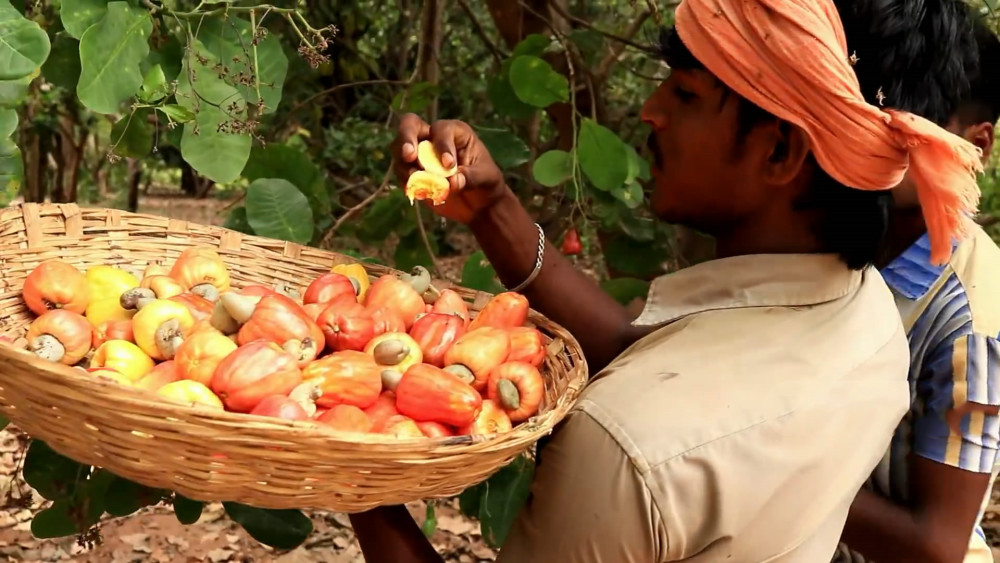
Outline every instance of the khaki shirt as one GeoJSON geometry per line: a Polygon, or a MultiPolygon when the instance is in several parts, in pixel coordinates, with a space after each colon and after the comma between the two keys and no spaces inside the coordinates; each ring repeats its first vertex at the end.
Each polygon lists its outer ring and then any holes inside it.
{"type": "Polygon", "coordinates": [[[752,255],[709,261],[657,279],[652,284],[647,305],[635,324],[661,327],[633,345],[592,380],[569,415],[540,452],[531,497],[514,524],[497,560],[506,563],[721,561],[736,563],[829,561],[837,545],[852,499],[878,462],[908,404],[906,337],[891,294],[877,270],[851,271],[832,255],[752,255]]]}

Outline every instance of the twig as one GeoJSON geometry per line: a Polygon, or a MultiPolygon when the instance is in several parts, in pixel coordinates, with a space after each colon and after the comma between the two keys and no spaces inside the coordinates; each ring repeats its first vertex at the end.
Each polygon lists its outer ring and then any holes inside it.
{"type": "Polygon", "coordinates": [[[336,231],[348,220],[366,207],[388,188],[390,179],[392,175],[391,167],[386,173],[380,186],[370,195],[356,205],[347,210],[344,214],[340,216],[334,224],[324,235],[322,242],[323,247],[329,243],[336,231]]]}
{"type": "Polygon", "coordinates": [[[498,63],[502,63],[505,55],[495,43],[490,38],[487,32],[478,19],[465,0],[456,0],[460,7],[470,20],[476,33],[482,40],[498,63]]]}
{"type": "Polygon", "coordinates": [[[285,120],[287,123],[288,117],[314,101],[342,89],[361,86],[386,84],[389,85],[398,85],[409,84],[409,81],[376,79],[378,80],[372,80],[353,82],[335,85],[311,96],[305,100],[297,104],[285,113],[285,120]]]}
{"type": "Polygon", "coordinates": [[[424,244],[438,278],[453,283],[456,281],[445,275],[439,263],[437,257],[430,243],[430,241],[422,220],[420,205],[414,205],[414,209],[417,227],[423,243],[424,244]]]}
{"type": "Polygon", "coordinates": [[[548,5],[562,17],[571,22],[582,27],[592,30],[608,38],[632,47],[643,52],[650,53],[655,53],[655,49],[648,45],[642,45],[629,38],[625,37],[597,28],[587,21],[568,13],[558,2],[552,2],[548,5]]]}
{"type": "MultiPolygon", "coordinates": [[[[598,65],[597,70],[593,73],[594,81],[598,84],[603,83],[613,65],[621,56],[624,51],[625,43],[619,43],[610,48],[610,52],[598,65]]],[[[645,22],[651,15],[649,11],[645,11],[640,14],[638,18],[632,22],[625,32],[625,36],[632,39],[639,31],[645,22]]]]}

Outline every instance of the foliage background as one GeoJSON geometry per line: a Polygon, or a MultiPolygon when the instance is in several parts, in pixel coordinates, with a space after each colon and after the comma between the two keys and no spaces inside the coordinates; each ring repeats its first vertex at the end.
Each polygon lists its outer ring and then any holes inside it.
{"type": "MultiPolygon", "coordinates": [[[[643,295],[652,276],[705,258],[708,246],[697,234],[655,223],[642,205],[646,130],[638,120],[638,108],[667,70],[650,50],[661,25],[670,23],[675,0],[332,0],[328,2],[181,0],[0,0],[0,179],[0,202],[51,201],[139,210],[154,197],[198,200],[221,212],[207,220],[244,232],[328,248],[407,269],[422,263],[441,278],[492,292],[499,288],[492,271],[461,226],[445,222],[408,203],[389,173],[388,147],[399,112],[417,111],[427,118],[460,118],[473,124],[548,237],[558,242],[571,227],[580,233],[584,251],[575,259],[623,304],[643,295]]],[[[101,513],[127,514],[170,494],[147,491],[98,472],[77,483],[77,468],[34,441],[24,468],[26,481],[52,501],[37,533],[55,535],[84,531],[101,513]],[[93,514],[79,514],[79,499],[105,495],[110,486],[130,501],[125,505],[92,507],[93,514]]],[[[463,510],[484,517],[484,534],[499,543],[510,518],[487,505],[498,502],[479,487],[464,497],[463,510]]],[[[1000,233],[997,171],[993,167],[983,177],[983,220],[996,238],[1000,233]]],[[[525,496],[531,469],[516,466],[496,477],[494,490],[516,499],[525,496]]],[[[227,513],[256,537],[277,525],[271,514],[227,506],[227,513]]],[[[310,530],[304,521],[286,514],[279,535],[257,538],[272,545],[296,543],[310,530]]],[[[996,7],[976,0],[985,13],[996,7]]]]}

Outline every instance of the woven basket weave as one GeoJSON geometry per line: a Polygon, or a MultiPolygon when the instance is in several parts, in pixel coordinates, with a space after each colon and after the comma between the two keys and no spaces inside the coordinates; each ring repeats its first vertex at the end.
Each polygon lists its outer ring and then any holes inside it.
{"type": "MultiPolygon", "coordinates": [[[[541,369],[546,379],[546,394],[539,414],[508,433],[488,438],[466,436],[408,441],[372,434],[348,439],[321,425],[182,406],[161,400],[151,393],[119,386],[66,366],[44,361],[25,351],[0,344],[0,412],[28,434],[48,443],[54,450],[81,463],[102,467],[146,486],[167,488],[198,501],[234,501],[264,508],[312,508],[351,512],[421,499],[452,496],[481,481],[521,453],[527,452],[565,416],[586,382],[586,364],[577,342],[567,331],[533,310],[529,319],[548,340],[548,355],[541,369]]],[[[44,259],[59,258],[81,269],[100,264],[140,269],[151,263],[171,264],[185,247],[197,244],[216,248],[230,268],[234,288],[253,283],[289,282],[298,286],[353,258],[304,246],[166,218],[107,209],[86,209],[73,205],[24,204],[0,210],[0,334],[16,338],[21,345],[32,316],[19,296],[26,275],[44,259]]],[[[490,299],[489,294],[456,287],[475,314],[490,299]]],[[[370,276],[378,276],[394,270],[365,263],[370,276]]]]}

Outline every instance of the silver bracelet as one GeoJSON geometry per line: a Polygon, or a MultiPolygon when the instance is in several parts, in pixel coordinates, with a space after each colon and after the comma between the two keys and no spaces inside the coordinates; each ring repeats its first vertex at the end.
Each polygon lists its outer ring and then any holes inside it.
{"type": "Polygon", "coordinates": [[[540,224],[534,223],[539,233],[538,247],[536,260],[533,271],[529,275],[523,282],[514,288],[509,289],[508,291],[515,292],[519,292],[531,284],[536,278],[542,269],[545,250],[545,234],[540,224]]]}

